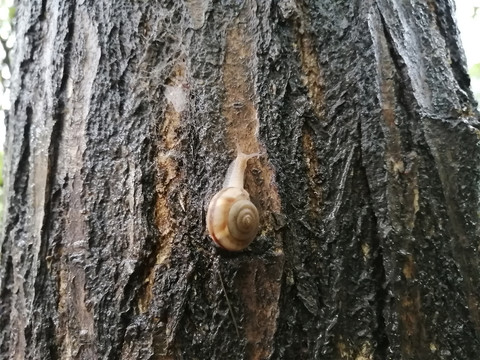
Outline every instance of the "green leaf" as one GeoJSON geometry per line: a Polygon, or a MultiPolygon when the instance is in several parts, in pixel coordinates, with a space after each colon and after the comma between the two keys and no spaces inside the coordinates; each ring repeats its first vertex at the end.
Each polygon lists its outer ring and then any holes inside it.
{"type": "Polygon", "coordinates": [[[4,155],[3,151],[1,152],[0,153],[0,187],[3,187],[4,182],[3,181],[3,155],[4,155]]]}
{"type": "Polygon", "coordinates": [[[12,7],[9,8],[9,18],[11,22],[13,18],[14,18],[16,10],[16,8],[12,6],[12,7]]]}
{"type": "Polygon", "coordinates": [[[469,72],[469,74],[471,77],[480,78],[480,63],[477,63],[470,67],[469,72]]]}

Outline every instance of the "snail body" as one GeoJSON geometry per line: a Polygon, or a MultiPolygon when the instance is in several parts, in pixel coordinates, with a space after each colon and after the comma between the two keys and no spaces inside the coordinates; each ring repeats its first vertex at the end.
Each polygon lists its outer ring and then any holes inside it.
{"type": "Polygon", "coordinates": [[[245,249],[255,237],[259,228],[259,216],[258,211],[254,204],[250,201],[250,197],[247,191],[243,188],[244,184],[244,173],[249,159],[260,154],[251,154],[247,155],[239,151],[236,158],[231,164],[227,172],[223,187],[212,199],[209,204],[206,218],[207,228],[210,236],[215,243],[226,250],[233,251],[239,251],[245,249]]]}

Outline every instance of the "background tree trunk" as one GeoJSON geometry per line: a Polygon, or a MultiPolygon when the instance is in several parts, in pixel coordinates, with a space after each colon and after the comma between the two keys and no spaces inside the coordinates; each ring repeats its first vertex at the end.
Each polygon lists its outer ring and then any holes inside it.
{"type": "Polygon", "coordinates": [[[46,1],[31,0],[18,3],[11,114],[8,120],[5,235],[1,242],[0,311],[0,358],[25,359],[476,359],[480,353],[480,270],[479,255],[480,129],[450,0],[307,1],[281,0],[46,1]],[[266,154],[250,163],[245,184],[261,214],[261,233],[244,252],[232,253],[217,249],[204,233],[207,201],[220,189],[229,162],[234,158],[236,145],[248,153],[260,151],[266,154]]]}

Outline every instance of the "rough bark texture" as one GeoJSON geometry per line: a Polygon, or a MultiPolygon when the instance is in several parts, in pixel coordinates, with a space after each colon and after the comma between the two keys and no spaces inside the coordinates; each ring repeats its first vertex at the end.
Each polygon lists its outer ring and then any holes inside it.
{"type": "Polygon", "coordinates": [[[13,105],[8,123],[5,234],[1,243],[0,301],[0,358],[47,359],[476,359],[480,351],[480,211],[480,129],[450,0],[411,0],[237,1],[24,0],[17,5],[17,39],[13,77],[13,105]],[[263,151],[265,155],[250,163],[245,184],[261,214],[261,233],[246,251],[234,254],[216,249],[205,233],[205,210],[210,198],[219,190],[237,144],[246,152],[263,151]]]}

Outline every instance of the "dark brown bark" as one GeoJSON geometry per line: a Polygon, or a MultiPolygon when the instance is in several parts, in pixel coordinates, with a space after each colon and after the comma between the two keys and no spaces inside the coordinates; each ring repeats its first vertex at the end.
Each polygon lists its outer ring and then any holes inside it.
{"type": "Polygon", "coordinates": [[[479,256],[480,128],[450,1],[320,1],[268,0],[61,1],[29,0],[17,5],[17,34],[12,85],[13,107],[7,124],[6,215],[0,267],[0,358],[36,359],[475,359],[480,352],[480,271],[479,256]],[[264,151],[247,169],[246,187],[261,213],[261,232],[244,252],[232,253],[217,249],[205,234],[205,212],[209,199],[219,190],[237,144],[246,152],[264,151]]]}

